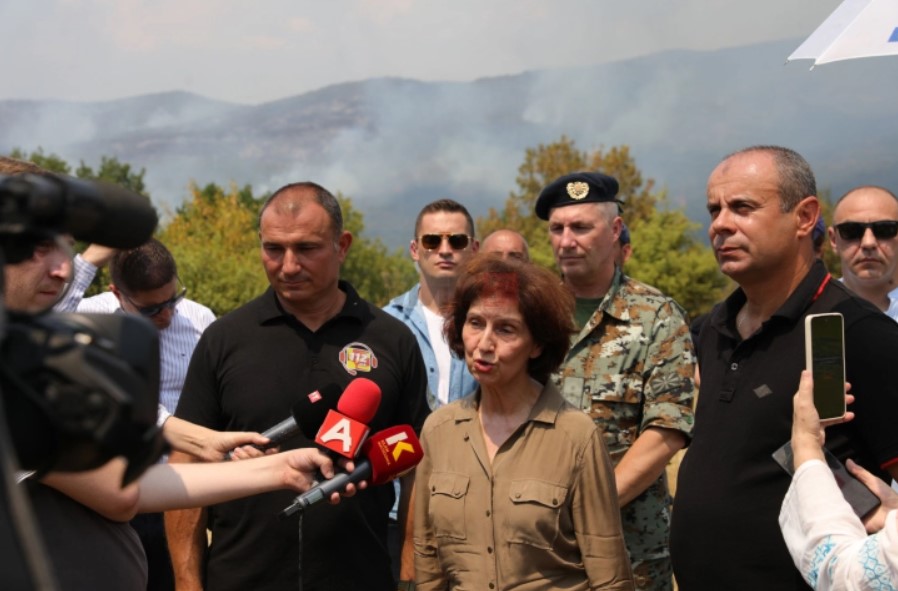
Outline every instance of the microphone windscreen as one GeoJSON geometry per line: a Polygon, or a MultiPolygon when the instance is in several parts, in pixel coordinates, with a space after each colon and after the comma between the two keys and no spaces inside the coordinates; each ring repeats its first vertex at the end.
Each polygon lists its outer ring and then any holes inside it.
{"type": "Polygon", "coordinates": [[[381,391],[379,386],[374,382],[366,378],[355,378],[345,389],[337,404],[337,411],[352,419],[365,424],[370,423],[377,411],[381,401],[381,391]]]}
{"type": "Polygon", "coordinates": [[[423,457],[423,449],[412,427],[408,425],[398,425],[378,432],[365,441],[362,447],[361,454],[370,462],[372,474],[370,480],[373,485],[382,484],[400,476],[416,466],[423,457]]]}

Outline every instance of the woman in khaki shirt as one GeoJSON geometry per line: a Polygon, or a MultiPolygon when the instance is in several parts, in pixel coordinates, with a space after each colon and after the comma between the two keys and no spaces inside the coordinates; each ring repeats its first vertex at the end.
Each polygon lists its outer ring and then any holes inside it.
{"type": "Polygon", "coordinates": [[[416,472],[415,523],[414,532],[416,585],[418,590],[576,590],[597,589],[630,590],[634,588],[621,528],[613,472],[598,429],[589,417],[566,403],[548,378],[564,359],[573,330],[573,299],[551,272],[530,264],[481,254],[471,261],[458,285],[445,327],[450,349],[463,358],[481,386],[471,395],[433,412],[424,425],[420,439],[426,453],[416,472]]]}

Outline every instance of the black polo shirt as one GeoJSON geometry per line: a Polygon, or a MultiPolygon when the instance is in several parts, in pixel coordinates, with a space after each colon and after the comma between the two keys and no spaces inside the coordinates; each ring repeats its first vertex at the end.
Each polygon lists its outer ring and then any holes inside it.
{"type": "MultiPolygon", "coordinates": [[[[340,288],[347,296],[343,310],[314,333],[282,309],[273,290],[217,320],[205,331],[193,355],[175,416],[218,430],[263,431],[288,417],[297,399],[330,382],[344,388],[357,376],[375,381],[382,389],[382,402],[370,426],[373,432],[398,424],[409,424],[419,431],[429,411],[425,396],[427,385],[423,362],[415,339],[406,326],[360,298],[350,284],[340,281],[340,288]]],[[[334,506],[325,503],[305,512],[302,528],[303,591],[395,590],[386,542],[388,515],[394,500],[393,484],[372,487],[334,506]]],[[[213,534],[205,571],[207,591],[297,590],[299,549],[298,518],[280,521],[277,514],[291,503],[296,493],[279,491],[210,507],[208,526],[213,534]]],[[[300,436],[283,447],[304,447],[312,444],[300,436]]]]}
{"type": "Polygon", "coordinates": [[[770,456],[791,437],[792,400],[805,364],[804,341],[804,317],[809,313],[840,312],[845,316],[846,373],[857,401],[850,407],[856,414],[855,421],[827,429],[827,445],[843,462],[848,456],[884,478],[889,478],[882,468],[898,459],[898,431],[893,424],[898,412],[898,376],[893,372],[898,355],[898,324],[830,277],[819,260],[784,304],[754,335],[742,341],[735,327],[735,316],[746,301],[740,289],[715,308],[701,332],[699,356],[701,383],[692,442],[680,467],[672,521],[671,550],[675,573],[682,591],[726,590],[765,591],[807,589],[787,552],[776,518],[791,479],[770,456]]]}

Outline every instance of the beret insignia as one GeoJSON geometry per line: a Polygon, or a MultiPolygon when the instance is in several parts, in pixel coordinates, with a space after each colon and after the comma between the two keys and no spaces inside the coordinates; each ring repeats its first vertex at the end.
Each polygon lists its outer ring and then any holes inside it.
{"type": "Polygon", "coordinates": [[[578,181],[579,182],[569,182],[566,187],[567,192],[571,199],[578,200],[578,201],[586,197],[589,192],[589,187],[587,183],[578,181]]]}

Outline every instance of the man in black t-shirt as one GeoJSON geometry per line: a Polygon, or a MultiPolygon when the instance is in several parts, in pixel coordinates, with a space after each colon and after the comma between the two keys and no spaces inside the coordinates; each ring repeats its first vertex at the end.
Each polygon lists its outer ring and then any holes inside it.
{"type": "MultiPolygon", "coordinates": [[[[259,227],[262,261],[271,286],[266,293],[213,323],[204,333],[192,357],[176,416],[209,427],[246,425],[260,432],[288,417],[298,398],[332,382],[343,388],[355,377],[366,377],[380,386],[383,399],[370,425],[372,432],[397,424],[410,424],[418,431],[428,413],[424,365],[415,339],[404,325],[362,299],[348,283],[339,280],[339,272],[353,239],[344,229],[339,204],[329,192],[313,183],[297,183],[277,190],[262,207],[259,227]]],[[[394,499],[393,484],[371,487],[339,505],[315,507],[298,519],[279,520],[276,515],[293,501],[291,493],[272,493],[211,507],[206,511],[173,512],[166,515],[166,530],[179,589],[279,591],[301,589],[305,591],[393,591],[396,587],[387,550],[387,518],[394,499]],[[211,545],[206,549],[205,526],[212,530],[211,545]]],[[[400,520],[406,517],[413,474],[401,478],[400,520]]],[[[310,445],[300,434],[282,447],[290,448],[310,445]]],[[[172,454],[172,461],[190,460],[188,455],[172,454]]]]}
{"type": "Polygon", "coordinates": [[[702,324],[698,352],[701,381],[693,439],[680,468],[671,529],[671,552],[680,591],[788,591],[808,588],[790,560],[776,518],[791,479],[770,456],[791,437],[792,401],[804,363],[804,317],[811,313],[838,312],[844,314],[847,380],[853,385],[855,421],[827,429],[827,447],[843,460],[849,457],[881,476],[898,475],[898,432],[891,423],[898,410],[898,382],[892,369],[898,344],[898,325],[833,279],[815,255],[812,235],[820,210],[813,173],[805,160],[794,151],[772,145],[745,149],[722,160],[708,180],[709,234],[721,271],[738,282],[740,288],[714,309],[702,324]]]}

